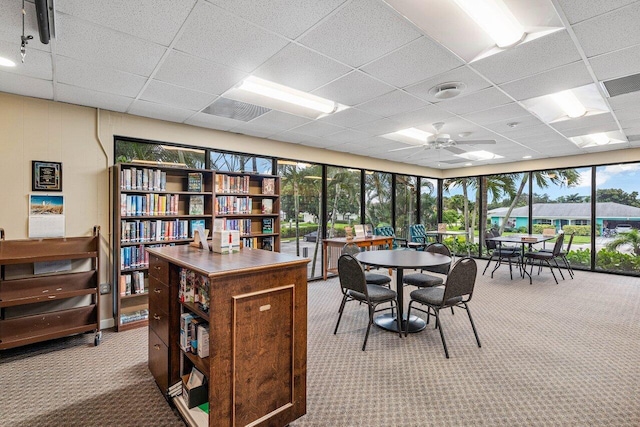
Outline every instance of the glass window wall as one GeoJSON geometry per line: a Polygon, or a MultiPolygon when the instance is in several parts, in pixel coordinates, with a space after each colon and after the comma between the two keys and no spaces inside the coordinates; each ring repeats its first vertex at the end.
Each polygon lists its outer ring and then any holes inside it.
{"type": "Polygon", "coordinates": [[[392,225],[392,206],[391,202],[392,174],[388,173],[369,171],[365,171],[365,219],[364,223],[372,224],[374,228],[379,226],[388,225],[392,225]]]}
{"type": "Polygon", "coordinates": [[[395,233],[397,237],[405,238],[409,238],[409,226],[417,223],[417,177],[413,176],[399,175],[394,176],[396,180],[395,213],[395,233]]]}
{"type": "Polygon", "coordinates": [[[463,177],[465,178],[445,179],[443,185],[443,221],[446,225],[447,231],[456,232],[455,234],[445,235],[439,238],[457,255],[478,254],[479,220],[478,185],[479,180],[475,177],[463,177]],[[456,233],[461,231],[465,233],[462,235],[456,233]]]}

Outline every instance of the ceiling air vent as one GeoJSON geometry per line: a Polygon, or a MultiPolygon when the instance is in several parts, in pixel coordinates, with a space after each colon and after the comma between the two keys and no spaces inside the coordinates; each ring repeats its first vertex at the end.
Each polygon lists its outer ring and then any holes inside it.
{"type": "Polygon", "coordinates": [[[220,97],[210,105],[201,112],[208,114],[248,122],[272,110],[268,108],[220,97]]]}
{"type": "Polygon", "coordinates": [[[614,97],[620,95],[640,91],[640,73],[603,82],[603,84],[610,97],[614,97]]]}
{"type": "Polygon", "coordinates": [[[446,83],[442,83],[433,87],[429,90],[429,94],[434,97],[441,100],[445,99],[449,99],[458,96],[466,87],[465,83],[459,82],[448,82],[446,83]]]}

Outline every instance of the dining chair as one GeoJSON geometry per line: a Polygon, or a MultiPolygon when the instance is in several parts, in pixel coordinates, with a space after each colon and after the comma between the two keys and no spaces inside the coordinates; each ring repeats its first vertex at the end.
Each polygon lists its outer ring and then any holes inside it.
{"type": "MultiPolygon", "coordinates": [[[[427,323],[429,323],[429,319],[432,314],[436,317],[436,327],[439,331],[443,346],[446,358],[450,358],[440,317],[440,310],[451,306],[452,312],[454,307],[466,309],[479,349],[481,345],[475,325],[472,318],[468,304],[472,297],[477,275],[477,265],[474,259],[467,257],[458,260],[451,269],[445,287],[437,287],[423,288],[412,291],[410,295],[411,299],[408,307],[407,318],[409,318],[412,308],[427,314],[427,323]],[[426,306],[427,310],[424,310],[418,307],[414,307],[415,304],[426,306]]],[[[405,330],[405,338],[408,333],[408,327],[405,330]]]]}
{"type": "Polygon", "coordinates": [[[392,248],[388,249],[407,248],[407,239],[396,237],[395,231],[393,227],[389,226],[379,226],[374,229],[374,234],[380,236],[393,237],[393,243],[392,248]]]}
{"type": "Polygon", "coordinates": [[[409,226],[409,235],[411,243],[418,243],[422,246],[418,246],[419,250],[424,250],[424,247],[431,241],[432,237],[427,235],[425,226],[422,224],[414,224],[409,226]]]}
{"type": "MultiPolygon", "coordinates": [[[[390,276],[385,275],[376,273],[366,272],[365,275],[366,283],[390,287],[390,284],[392,280],[390,276]]],[[[353,256],[362,251],[355,243],[346,243],[342,249],[341,254],[348,254],[353,256]]]]}
{"type": "MultiPolygon", "coordinates": [[[[560,249],[559,257],[563,262],[572,279],[574,278],[574,272],[567,257],[567,255],[569,252],[574,238],[575,232],[572,232],[569,236],[569,240],[566,249],[560,249]]],[[[552,252],[552,249],[541,249],[541,251],[545,251],[552,252]]]]}
{"type": "MultiPolygon", "coordinates": [[[[334,336],[337,332],[346,303],[350,301],[358,301],[367,305],[369,314],[369,320],[362,349],[365,350],[373,319],[374,313],[399,307],[398,306],[397,297],[397,293],[393,290],[382,286],[366,283],[364,269],[357,259],[348,254],[343,254],[338,260],[338,272],[341,289],[343,296],[339,311],[339,315],[334,332],[334,336]],[[390,307],[377,309],[378,305],[390,302],[390,307]]],[[[402,329],[401,324],[398,324],[398,331],[400,338],[402,329]]],[[[395,320],[399,323],[402,316],[398,315],[395,320]]]]}
{"type": "Polygon", "coordinates": [[[512,270],[512,259],[515,259],[518,267],[521,273],[521,250],[517,247],[505,247],[493,240],[490,239],[495,236],[492,232],[485,232],[485,246],[490,254],[490,257],[483,271],[482,275],[484,275],[489,266],[494,259],[496,260],[496,264],[491,273],[491,278],[493,278],[493,274],[502,263],[505,258],[508,262],[511,280],[513,279],[512,270]]]}
{"type": "Polygon", "coordinates": [[[552,260],[558,269],[563,280],[565,279],[557,261],[560,256],[560,253],[562,249],[564,237],[564,233],[559,233],[553,248],[551,252],[543,250],[530,251],[524,254],[524,257],[526,261],[524,268],[526,269],[527,264],[531,264],[531,268],[529,276],[530,280],[530,284],[532,284],[532,274],[534,263],[537,259],[539,267],[543,262],[547,264],[557,285],[559,283],[553,269],[551,262],[552,260]]]}
{"type": "MultiPolygon", "coordinates": [[[[403,284],[421,287],[428,287],[439,286],[444,283],[444,278],[442,277],[422,273],[423,270],[428,271],[446,276],[449,272],[451,264],[450,262],[446,264],[435,266],[422,268],[420,273],[416,273],[405,275],[403,277],[403,284]]],[[[425,251],[430,253],[446,255],[446,256],[451,257],[452,256],[451,252],[447,246],[441,243],[433,243],[426,247],[425,251]]]]}

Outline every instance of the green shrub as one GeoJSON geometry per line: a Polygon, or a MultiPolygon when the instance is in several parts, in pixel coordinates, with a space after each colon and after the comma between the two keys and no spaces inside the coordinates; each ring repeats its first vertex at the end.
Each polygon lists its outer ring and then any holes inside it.
{"type": "MultiPolygon", "coordinates": [[[[630,254],[613,251],[603,248],[596,253],[596,269],[612,271],[640,272],[640,257],[630,254]]],[[[579,249],[570,251],[567,256],[571,265],[589,267],[591,262],[591,254],[589,249],[579,249]]]]}
{"type": "Polygon", "coordinates": [[[555,226],[554,225],[546,224],[533,224],[533,229],[532,233],[535,234],[542,234],[544,229],[554,228],[555,230],[555,226]]]}
{"type": "MultiPolygon", "coordinates": [[[[575,232],[575,236],[591,236],[591,226],[587,225],[564,225],[563,228],[564,233],[568,235],[575,232]]],[[[596,228],[596,235],[599,236],[600,234],[600,230],[596,228]]]]}

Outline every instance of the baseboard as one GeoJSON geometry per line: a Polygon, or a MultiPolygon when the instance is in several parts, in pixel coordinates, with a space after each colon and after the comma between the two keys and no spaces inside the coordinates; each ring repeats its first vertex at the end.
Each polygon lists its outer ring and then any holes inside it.
{"type": "Polygon", "coordinates": [[[102,319],[100,322],[100,329],[106,329],[113,328],[115,325],[115,319],[113,318],[109,318],[107,319],[102,319]]]}

